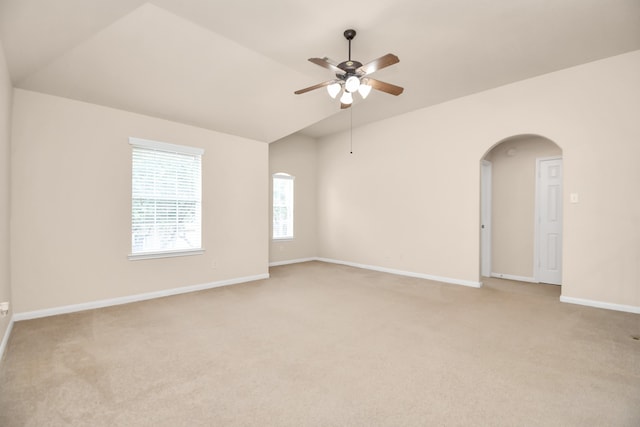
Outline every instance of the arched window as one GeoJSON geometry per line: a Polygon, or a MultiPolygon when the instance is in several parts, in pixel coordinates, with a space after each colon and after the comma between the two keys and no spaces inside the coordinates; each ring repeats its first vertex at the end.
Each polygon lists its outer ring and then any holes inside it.
{"type": "Polygon", "coordinates": [[[283,173],[277,173],[273,175],[273,228],[272,235],[273,239],[294,239],[294,176],[283,173]]]}

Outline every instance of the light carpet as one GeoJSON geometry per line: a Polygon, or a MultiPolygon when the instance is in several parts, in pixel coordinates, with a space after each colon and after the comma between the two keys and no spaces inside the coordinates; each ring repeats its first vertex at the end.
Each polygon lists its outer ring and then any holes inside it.
{"type": "Polygon", "coordinates": [[[0,426],[640,426],[640,342],[631,337],[640,334],[640,315],[559,303],[560,287],[487,279],[481,290],[318,262],[272,267],[270,279],[149,301],[15,323],[0,370],[0,426]]]}

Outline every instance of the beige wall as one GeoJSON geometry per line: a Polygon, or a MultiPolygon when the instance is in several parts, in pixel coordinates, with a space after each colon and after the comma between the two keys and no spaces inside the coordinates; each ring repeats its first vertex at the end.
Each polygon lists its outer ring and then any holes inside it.
{"type": "MultiPolygon", "coordinates": [[[[288,167],[297,180],[317,164],[317,198],[302,205],[317,203],[317,234],[302,245],[272,252],[271,261],[317,256],[469,281],[479,281],[479,161],[493,145],[513,135],[538,134],[553,140],[563,149],[565,207],[564,211],[563,296],[640,307],[640,168],[636,165],[640,154],[640,124],[636,118],[640,107],[640,51],[623,55],[509,85],[354,129],[354,155],[344,146],[345,132],[316,142],[296,135],[274,144],[272,151],[266,144],[171,122],[17,89],[14,94],[11,188],[11,256],[14,311],[22,312],[267,273],[270,192],[267,177],[288,167]],[[128,262],[130,246],[130,136],[206,148],[204,159],[203,244],[208,251],[201,256],[128,262]],[[580,204],[567,204],[568,193],[579,193],[580,204]],[[298,172],[290,168],[307,165],[298,172]]],[[[11,85],[0,84],[0,120],[10,117],[11,85]]],[[[8,139],[0,134],[0,159],[8,170],[8,139]]],[[[0,210],[0,230],[8,224],[6,208],[0,210]]],[[[0,246],[0,263],[8,261],[7,244],[0,246]]],[[[0,195],[7,194],[6,175],[0,175],[0,195]]],[[[6,67],[0,66],[0,76],[6,83],[6,67]]],[[[0,123],[0,130],[6,135],[10,126],[0,123]]],[[[305,229],[316,231],[310,218],[305,229]]],[[[8,285],[0,285],[0,291],[9,294],[8,285]]]]}
{"type": "Polygon", "coordinates": [[[535,136],[520,136],[503,142],[495,147],[487,154],[486,159],[492,163],[492,273],[510,275],[530,279],[534,278],[535,203],[536,171],[536,159],[544,157],[561,156],[562,152],[558,146],[549,140],[535,136]]]}
{"type": "MultiPolygon", "coordinates": [[[[270,262],[278,262],[311,258],[317,256],[316,240],[317,236],[316,218],[317,204],[317,151],[315,139],[297,134],[282,139],[269,145],[269,182],[274,173],[286,173],[294,176],[294,240],[270,240],[270,262]]],[[[272,224],[272,209],[270,209],[270,224],[272,224]]],[[[270,207],[272,204],[272,199],[270,195],[270,207]]]]}
{"type": "Polygon", "coordinates": [[[258,275],[268,273],[267,206],[268,145],[251,140],[94,105],[17,89],[14,94],[12,180],[12,249],[13,295],[16,312],[24,312],[258,275]],[[205,255],[133,261],[127,259],[130,249],[131,148],[128,142],[130,136],[203,148],[203,246],[206,250],[205,255]]]}
{"type": "Polygon", "coordinates": [[[319,187],[318,192],[319,255],[328,258],[471,281],[479,281],[479,215],[480,161],[492,146],[510,136],[535,133],[555,141],[563,150],[564,186],[564,207],[563,296],[640,307],[640,168],[637,163],[640,158],[640,50],[508,85],[354,129],[354,145],[360,146],[352,156],[344,147],[345,133],[318,140],[319,187]],[[567,196],[573,192],[580,194],[580,204],[568,204],[567,196]]]}
{"type": "MultiPolygon", "coordinates": [[[[7,301],[12,302],[10,279],[10,244],[9,240],[10,212],[10,133],[11,116],[12,89],[3,49],[0,43],[0,302],[7,301]]],[[[13,311],[12,309],[8,316],[0,317],[0,342],[2,342],[13,311]]]]}

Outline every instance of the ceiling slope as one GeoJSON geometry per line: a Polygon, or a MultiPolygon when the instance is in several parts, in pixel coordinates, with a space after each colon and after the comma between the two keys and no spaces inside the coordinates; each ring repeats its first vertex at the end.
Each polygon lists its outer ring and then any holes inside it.
{"type": "Polygon", "coordinates": [[[640,0],[564,0],[560,2],[533,0],[405,0],[301,2],[297,0],[237,0],[230,2],[203,0],[108,0],[0,0],[0,34],[14,86],[162,118],[267,142],[271,142],[298,131],[317,138],[349,127],[352,113],[354,126],[385,118],[491,88],[603,58],[640,49],[640,0]],[[332,72],[309,63],[306,58],[327,56],[339,62],[347,58],[347,43],[341,33],[348,27],[359,31],[352,44],[352,57],[364,63],[390,52],[399,56],[400,63],[376,73],[375,77],[406,88],[399,98],[374,91],[366,101],[356,101],[354,108],[344,111],[322,89],[296,96],[293,91],[332,78],[332,72]]]}

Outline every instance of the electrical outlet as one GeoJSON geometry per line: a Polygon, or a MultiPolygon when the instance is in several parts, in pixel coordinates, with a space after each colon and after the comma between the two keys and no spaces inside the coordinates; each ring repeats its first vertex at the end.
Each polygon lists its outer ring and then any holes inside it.
{"type": "Polygon", "coordinates": [[[9,302],[1,302],[0,305],[0,315],[2,316],[6,316],[9,310],[9,302]]]}
{"type": "Polygon", "coordinates": [[[211,267],[215,269],[216,267],[217,269],[217,264],[216,260],[212,260],[211,265],[211,267]]]}

